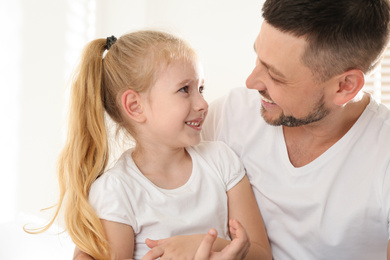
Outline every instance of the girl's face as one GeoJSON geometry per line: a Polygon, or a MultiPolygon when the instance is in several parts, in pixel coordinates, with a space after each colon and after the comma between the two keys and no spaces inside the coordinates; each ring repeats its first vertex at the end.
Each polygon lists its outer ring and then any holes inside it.
{"type": "Polygon", "coordinates": [[[174,148],[195,145],[200,142],[200,132],[208,110],[208,105],[202,95],[204,82],[203,71],[199,63],[195,62],[191,63],[184,60],[179,60],[173,62],[158,73],[156,83],[152,87],[145,103],[144,111],[146,118],[145,132],[141,133],[147,135],[143,141],[152,142],[158,145],[164,145],[174,148]]]}

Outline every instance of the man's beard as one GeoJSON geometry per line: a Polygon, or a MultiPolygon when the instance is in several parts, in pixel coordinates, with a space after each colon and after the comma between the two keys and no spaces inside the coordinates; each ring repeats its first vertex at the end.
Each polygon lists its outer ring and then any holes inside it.
{"type": "Polygon", "coordinates": [[[275,126],[279,126],[281,125],[289,127],[296,127],[309,124],[320,120],[327,116],[329,114],[329,110],[325,107],[324,96],[322,96],[315,107],[314,111],[305,117],[303,118],[298,118],[291,116],[286,116],[282,111],[282,113],[279,118],[278,118],[274,120],[267,120],[265,116],[266,111],[263,106],[262,108],[261,106],[261,113],[266,122],[271,125],[275,126]]]}

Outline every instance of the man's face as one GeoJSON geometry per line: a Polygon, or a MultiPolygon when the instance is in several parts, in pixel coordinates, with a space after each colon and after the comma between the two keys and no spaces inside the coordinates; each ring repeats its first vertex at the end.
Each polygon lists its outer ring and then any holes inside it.
{"type": "Polygon", "coordinates": [[[303,37],[298,38],[289,34],[282,32],[265,22],[264,22],[254,45],[257,56],[256,65],[246,82],[247,88],[259,90],[262,106],[261,113],[266,122],[272,125],[297,126],[306,125],[320,120],[325,117],[329,112],[326,104],[328,97],[326,89],[329,82],[320,83],[316,82],[310,69],[302,63],[301,58],[307,43],[303,37]]]}

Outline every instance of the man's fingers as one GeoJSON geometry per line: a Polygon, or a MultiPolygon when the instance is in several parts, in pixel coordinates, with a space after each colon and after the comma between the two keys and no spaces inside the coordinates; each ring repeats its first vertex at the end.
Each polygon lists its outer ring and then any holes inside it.
{"type": "Polygon", "coordinates": [[[213,245],[217,237],[217,231],[214,229],[210,229],[203,239],[195,255],[195,260],[209,260],[213,245]]]}
{"type": "Polygon", "coordinates": [[[245,230],[239,221],[235,219],[231,219],[229,222],[230,233],[240,239],[248,240],[249,239],[247,234],[245,230]]]}
{"type": "Polygon", "coordinates": [[[231,255],[235,254],[240,255],[244,257],[247,253],[249,249],[250,245],[249,237],[248,236],[245,229],[243,227],[240,222],[234,219],[233,219],[229,221],[230,230],[231,234],[235,236],[229,246],[225,247],[222,251],[224,254],[231,255]]]}

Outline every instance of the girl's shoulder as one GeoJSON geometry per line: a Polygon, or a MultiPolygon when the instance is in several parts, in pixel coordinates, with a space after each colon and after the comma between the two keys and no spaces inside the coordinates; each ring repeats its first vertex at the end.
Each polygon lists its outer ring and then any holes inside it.
{"type": "Polygon", "coordinates": [[[96,179],[92,186],[102,187],[106,187],[108,186],[114,189],[120,186],[124,186],[124,183],[130,182],[129,178],[132,178],[133,174],[128,174],[134,171],[133,161],[131,155],[132,151],[131,149],[124,152],[115,163],[115,164],[104,172],[100,177],[96,179]]]}
{"type": "Polygon", "coordinates": [[[198,144],[199,145],[193,146],[191,148],[192,150],[207,161],[211,161],[215,163],[218,162],[227,162],[227,161],[231,163],[240,163],[240,160],[236,153],[225,143],[221,141],[203,141],[198,144]]]}
{"type": "Polygon", "coordinates": [[[204,141],[195,146],[191,148],[198,153],[199,160],[198,161],[201,165],[202,170],[209,175],[213,172],[218,176],[224,185],[226,191],[227,191],[238,183],[245,175],[245,170],[243,165],[240,159],[228,145],[221,141],[204,141]]]}

